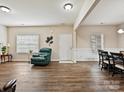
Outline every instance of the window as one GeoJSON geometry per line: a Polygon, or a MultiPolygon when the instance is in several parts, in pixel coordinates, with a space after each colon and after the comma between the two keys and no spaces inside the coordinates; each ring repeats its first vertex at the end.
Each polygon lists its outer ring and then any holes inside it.
{"type": "Polygon", "coordinates": [[[90,39],[91,49],[93,53],[97,53],[97,49],[103,49],[103,34],[99,33],[92,33],[90,39]]]}
{"type": "Polygon", "coordinates": [[[39,35],[17,35],[16,40],[16,52],[19,53],[29,53],[30,49],[31,50],[34,52],[38,52],[39,48],[39,35]]]}

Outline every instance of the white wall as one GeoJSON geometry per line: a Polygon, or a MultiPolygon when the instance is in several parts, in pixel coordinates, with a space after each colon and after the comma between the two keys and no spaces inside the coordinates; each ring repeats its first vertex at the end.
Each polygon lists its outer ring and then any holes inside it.
{"type": "Polygon", "coordinates": [[[7,42],[7,28],[4,26],[0,25],[0,43],[6,44],[7,42]]]}

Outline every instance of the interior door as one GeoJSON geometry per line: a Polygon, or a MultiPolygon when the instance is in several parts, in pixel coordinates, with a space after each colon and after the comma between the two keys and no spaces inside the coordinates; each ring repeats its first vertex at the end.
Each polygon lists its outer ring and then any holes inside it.
{"type": "Polygon", "coordinates": [[[65,35],[60,35],[59,44],[59,60],[62,61],[71,61],[72,59],[72,34],[63,34],[65,35]]]}

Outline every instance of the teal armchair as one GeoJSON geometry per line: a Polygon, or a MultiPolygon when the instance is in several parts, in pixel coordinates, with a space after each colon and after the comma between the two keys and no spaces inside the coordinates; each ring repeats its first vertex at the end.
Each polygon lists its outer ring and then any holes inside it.
{"type": "Polygon", "coordinates": [[[48,65],[51,61],[51,57],[52,49],[50,48],[43,48],[39,50],[39,53],[33,54],[31,60],[31,64],[38,65],[48,65]]]}

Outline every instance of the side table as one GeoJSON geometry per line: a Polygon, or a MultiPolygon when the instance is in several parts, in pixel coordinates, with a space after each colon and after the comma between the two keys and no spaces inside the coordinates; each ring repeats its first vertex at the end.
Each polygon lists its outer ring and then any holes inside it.
{"type": "Polygon", "coordinates": [[[1,62],[11,62],[12,62],[12,58],[13,58],[12,54],[2,54],[1,56],[0,54],[1,62]],[[7,57],[7,61],[6,60],[7,57]]]}

